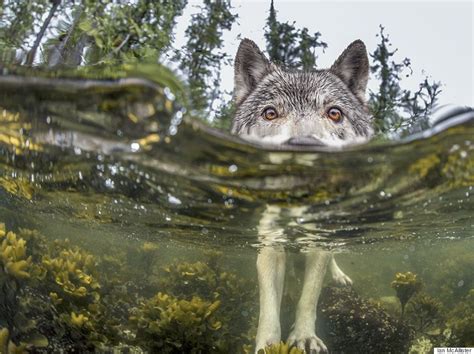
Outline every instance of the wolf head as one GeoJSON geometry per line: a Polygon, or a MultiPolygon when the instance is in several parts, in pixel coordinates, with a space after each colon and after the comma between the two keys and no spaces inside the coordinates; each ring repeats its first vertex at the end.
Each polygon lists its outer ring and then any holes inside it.
{"type": "Polygon", "coordinates": [[[299,71],[287,70],[272,63],[268,60],[253,41],[244,38],[240,44],[235,60],[234,99],[237,109],[233,120],[231,132],[245,139],[276,144],[292,144],[337,146],[364,141],[372,135],[371,118],[366,107],[365,94],[368,78],[369,63],[364,43],[358,39],[349,45],[335,62],[329,70],[299,71]]]}

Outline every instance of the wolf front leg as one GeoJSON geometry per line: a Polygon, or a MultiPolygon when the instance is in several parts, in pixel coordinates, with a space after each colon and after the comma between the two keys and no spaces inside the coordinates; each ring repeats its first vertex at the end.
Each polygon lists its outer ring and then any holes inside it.
{"type": "Polygon", "coordinates": [[[297,307],[295,325],[288,338],[288,342],[309,353],[326,353],[327,349],[322,340],[317,336],[315,332],[316,312],[318,300],[320,294],[325,273],[331,257],[330,253],[322,250],[310,250],[306,255],[306,259],[305,274],[302,293],[299,301],[297,307]]]}
{"type": "Polygon", "coordinates": [[[259,238],[263,245],[257,257],[257,266],[259,293],[260,312],[256,340],[256,351],[274,343],[278,343],[281,339],[280,310],[284,282],[286,257],[283,247],[276,244],[279,238],[283,237],[284,233],[283,229],[277,225],[277,221],[279,220],[281,209],[275,206],[267,206],[261,217],[258,228],[259,238]]]}
{"type": "Polygon", "coordinates": [[[258,326],[256,338],[256,351],[274,343],[278,343],[281,339],[280,310],[283,288],[285,265],[285,255],[284,250],[280,250],[269,247],[264,247],[260,252],[257,258],[257,266],[259,289],[259,294],[260,310],[258,326]]]}

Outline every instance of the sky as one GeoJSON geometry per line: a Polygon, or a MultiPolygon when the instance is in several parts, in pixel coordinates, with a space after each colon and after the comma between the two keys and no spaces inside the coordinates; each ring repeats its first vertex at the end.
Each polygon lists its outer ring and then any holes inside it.
{"type": "MultiPolygon", "coordinates": [[[[451,103],[474,106],[474,52],[473,34],[474,0],[456,1],[394,1],[384,0],[374,1],[338,0],[328,1],[308,0],[304,1],[274,0],[278,21],[283,22],[296,22],[296,28],[306,27],[312,32],[321,32],[321,39],[328,44],[328,48],[318,57],[318,68],[328,68],[342,51],[356,38],[364,41],[369,52],[373,52],[379,40],[376,36],[382,23],[392,43],[392,49],[398,49],[395,59],[400,62],[406,57],[411,58],[413,73],[411,77],[402,79],[402,87],[416,90],[420,82],[427,76],[443,84],[439,104],[451,103]]],[[[224,35],[224,51],[234,58],[239,44],[239,36],[252,39],[263,51],[265,47],[263,31],[268,13],[270,1],[245,0],[232,2],[239,17],[232,30],[224,35]]],[[[199,10],[200,1],[190,1],[190,5],[179,19],[176,34],[176,48],[185,44],[184,33],[191,15],[199,10]]],[[[228,91],[233,91],[233,68],[229,65],[223,68],[221,87],[228,91]]],[[[369,82],[369,89],[376,90],[377,82],[373,78],[369,82]]]]}

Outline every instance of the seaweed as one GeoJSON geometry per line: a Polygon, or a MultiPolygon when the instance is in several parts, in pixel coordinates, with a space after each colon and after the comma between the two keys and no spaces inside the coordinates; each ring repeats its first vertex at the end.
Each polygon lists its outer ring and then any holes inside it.
{"type": "Polygon", "coordinates": [[[274,344],[258,350],[257,354],[304,354],[304,351],[296,347],[292,346],[291,347],[288,343],[282,342],[274,344]]]}
{"type": "Polygon", "coordinates": [[[109,328],[104,324],[108,321],[105,308],[100,301],[100,285],[95,269],[95,257],[76,246],[71,246],[68,241],[49,242],[35,230],[19,229],[17,233],[5,230],[5,224],[0,224],[1,247],[0,268],[1,293],[0,302],[0,325],[7,326],[9,342],[29,349],[47,347],[51,350],[60,348],[79,351],[89,350],[99,344],[108,342],[105,333],[109,328]]]}
{"type": "Polygon", "coordinates": [[[26,242],[23,238],[18,238],[16,234],[11,231],[7,233],[5,229],[5,224],[0,224],[0,239],[1,243],[0,248],[0,258],[2,273],[5,277],[18,280],[30,278],[29,268],[31,265],[31,257],[27,257],[26,252],[26,242]]]}
{"type": "Polygon", "coordinates": [[[416,293],[420,290],[422,286],[421,282],[417,279],[417,275],[411,272],[402,273],[398,272],[400,273],[396,273],[395,277],[390,286],[396,290],[396,294],[400,302],[401,306],[401,317],[403,320],[406,305],[411,298],[416,293]]]}
{"type": "Polygon", "coordinates": [[[19,345],[17,345],[12,341],[10,340],[9,335],[10,334],[8,329],[6,328],[1,328],[0,326],[0,354],[22,354],[27,353],[27,345],[23,343],[19,345]]]}
{"type": "Polygon", "coordinates": [[[418,334],[432,335],[441,333],[444,326],[445,319],[443,306],[440,301],[439,301],[425,293],[419,293],[410,300],[407,309],[407,321],[415,330],[418,334]]]}
{"type": "Polygon", "coordinates": [[[37,322],[34,318],[29,318],[24,315],[24,301],[23,296],[26,292],[27,286],[32,280],[33,276],[40,277],[42,273],[37,266],[32,263],[33,258],[27,245],[27,241],[12,231],[6,231],[5,224],[0,223],[0,314],[0,322],[1,340],[0,348],[8,353],[13,352],[17,353],[24,352],[26,348],[47,346],[48,344],[46,337],[39,333],[36,328],[37,322]]]}
{"type": "MultiPolygon", "coordinates": [[[[64,351],[87,352],[97,350],[141,351],[174,353],[183,352],[251,352],[257,320],[257,288],[255,282],[226,269],[227,262],[221,252],[207,251],[201,259],[193,262],[177,260],[168,264],[160,257],[161,247],[155,242],[135,243],[128,250],[121,246],[107,245],[108,252],[97,255],[98,250],[90,251],[71,243],[68,239],[53,240],[32,229],[9,230],[0,222],[0,352],[49,352],[64,351]]],[[[391,284],[397,296],[380,298],[377,302],[384,302],[387,308],[393,308],[390,315],[379,304],[366,300],[352,289],[324,287],[318,309],[318,333],[333,352],[422,352],[434,346],[472,346],[474,320],[474,291],[461,286],[452,274],[459,268],[453,263],[437,275],[427,274],[429,284],[423,284],[414,272],[397,273],[391,284]],[[398,300],[405,309],[403,320],[398,319],[398,300]],[[457,303],[449,312],[445,298],[457,303]],[[434,297],[423,289],[442,290],[434,297]]],[[[284,343],[278,343],[264,349],[263,353],[301,353],[299,349],[290,347],[284,343]]],[[[296,301],[297,283],[286,287],[285,296],[290,305],[296,301]]],[[[469,275],[462,270],[459,274],[468,288],[471,284],[469,275]]],[[[464,265],[469,264],[472,258],[466,257],[464,265]]]]}
{"type": "Polygon", "coordinates": [[[159,288],[165,290],[170,294],[188,300],[196,296],[209,301],[219,300],[221,304],[217,312],[221,317],[224,324],[221,330],[222,335],[227,338],[230,348],[242,346],[251,342],[255,331],[256,315],[255,300],[257,296],[256,284],[239,276],[234,273],[223,270],[219,264],[219,254],[207,254],[207,262],[197,262],[193,263],[183,262],[176,262],[163,268],[163,273],[160,278],[159,288]]]}
{"type": "Polygon", "coordinates": [[[141,268],[131,270],[126,261],[127,253],[114,252],[114,256],[104,255],[99,257],[72,243],[67,239],[50,241],[35,230],[19,229],[17,233],[5,230],[5,226],[1,223],[0,228],[2,296],[0,302],[1,309],[0,322],[4,344],[11,351],[16,348],[76,351],[83,352],[100,348],[104,350],[118,346],[125,349],[129,345],[146,350],[180,351],[184,348],[205,348],[225,352],[238,348],[248,348],[253,337],[255,318],[251,316],[256,296],[255,284],[247,281],[233,273],[225,271],[220,265],[221,253],[209,252],[206,256],[208,262],[176,262],[162,268],[162,275],[152,273],[159,255],[158,245],[148,242],[141,245],[134,252],[143,256],[141,268]],[[155,295],[147,299],[140,297],[144,294],[155,289],[155,295]],[[155,338],[161,338],[162,344],[156,343],[155,338]],[[150,283],[144,288],[144,278],[150,283]]]}
{"type": "Polygon", "coordinates": [[[404,323],[390,316],[380,307],[360,297],[352,288],[327,287],[322,290],[319,307],[319,315],[320,323],[324,324],[318,333],[331,351],[338,353],[403,353],[407,351],[410,341],[413,336],[412,330],[404,323]]]}
{"type": "Polygon", "coordinates": [[[179,299],[173,296],[159,292],[153,297],[141,303],[138,307],[131,310],[130,320],[135,330],[135,341],[151,352],[174,353],[194,353],[216,351],[224,352],[224,339],[218,331],[222,328],[222,323],[215,314],[220,305],[220,301],[209,302],[195,296],[190,300],[179,299]]]}
{"type": "Polygon", "coordinates": [[[471,289],[467,295],[449,312],[447,323],[452,332],[451,338],[448,342],[448,346],[474,347],[474,289],[471,289]]]}

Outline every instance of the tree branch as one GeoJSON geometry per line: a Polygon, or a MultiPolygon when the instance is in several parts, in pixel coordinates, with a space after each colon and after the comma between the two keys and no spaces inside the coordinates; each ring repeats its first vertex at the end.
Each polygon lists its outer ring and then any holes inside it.
{"type": "Polygon", "coordinates": [[[53,5],[52,6],[47,17],[44,22],[38,34],[32,47],[27,56],[26,63],[24,63],[30,67],[33,63],[38,48],[41,42],[45,32],[51,21],[55,13],[61,2],[60,0],[52,0],[53,5]]]}

